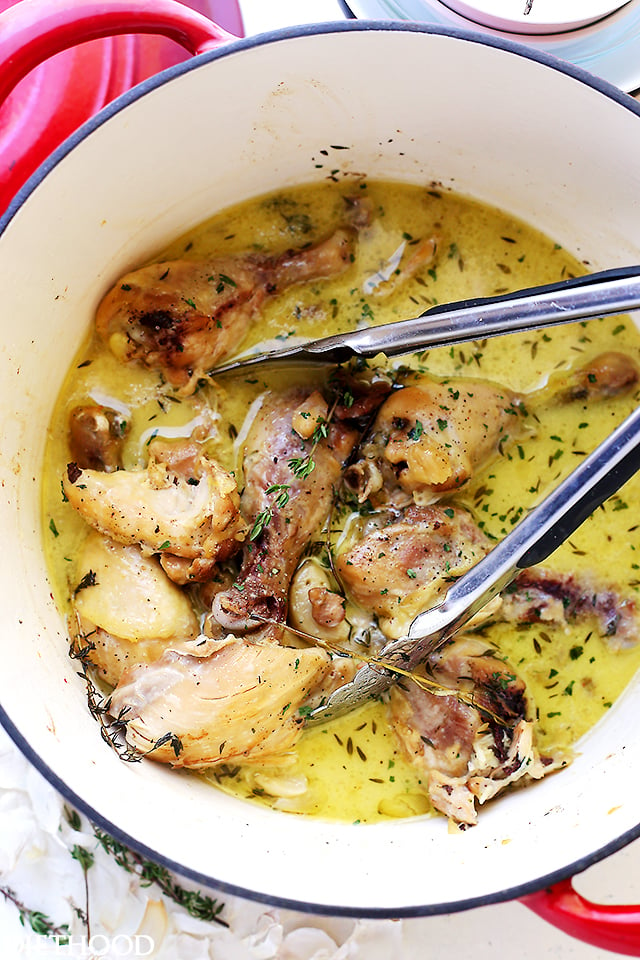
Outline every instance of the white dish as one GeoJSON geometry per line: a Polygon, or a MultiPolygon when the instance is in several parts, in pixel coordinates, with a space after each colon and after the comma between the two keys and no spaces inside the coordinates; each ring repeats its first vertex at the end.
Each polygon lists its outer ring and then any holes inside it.
{"type": "Polygon", "coordinates": [[[469,0],[444,0],[446,6],[479,24],[499,30],[527,34],[549,34],[575,29],[595,22],[626,5],[620,0],[583,0],[579,4],[572,0],[469,0]]]}
{"type": "MultiPolygon", "coordinates": [[[[487,27],[482,27],[437,0],[349,0],[348,7],[357,18],[385,20],[412,20],[456,28],[477,29],[491,36],[505,36],[529,45],[539,52],[545,52],[581,67],[593,74],[614,84],[626,92],[631,92],[640,88],[640,0],[632,0],[617,11],[596,23],[568,32],[543,35],[529,34],[516,34],[487,27]]],[[[488,6],[492,0],[481,0],[488,6]]],[[[473,5],[478,7],[479,3],[473,0],[473,5]]]]}

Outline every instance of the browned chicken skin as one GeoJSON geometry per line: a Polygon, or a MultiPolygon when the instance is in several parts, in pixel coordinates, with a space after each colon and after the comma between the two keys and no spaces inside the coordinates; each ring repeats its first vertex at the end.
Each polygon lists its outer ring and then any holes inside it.
{"type": "Polygon", "coordinates": [[[170,385],[185,397],[192,394],[201,378],[240,343],[267,297],[273,296],[293,284],[339,274],[351,264],[354,232],[347,229],[339,229],[327,239],[313,246],[271,257],[256,254],[203,261],[177,260],[151,264],[122,277],[101,302],[96,317],[96,331],[117,357],[124,362],[138,361],[150,368],[160,370],[170,385]]]}
{"type": "Polygon", "coordinates": [[[639,626],[637,605],[633,597],[624,597],[615,588],[600,582],[592,575],[559,574],[547,569],[531,568],[520,573],[512,585],[503,594],[497,618],[508,622],[523,623],[556,623],[594,619],[601,636],[606,637],[612,647],[624,647],[637,643],[639,626]]]}

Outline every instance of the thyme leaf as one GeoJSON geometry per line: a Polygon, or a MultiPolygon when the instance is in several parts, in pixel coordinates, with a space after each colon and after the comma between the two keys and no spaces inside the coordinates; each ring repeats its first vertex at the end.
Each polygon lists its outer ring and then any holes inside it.
{"type": "Polygon", "coordinates": [[[167,868],[144,858],[95,826],[92,829],[102,849],[112,857],[119,866],[127,872],[136,876],[144,887],[155,884],[167,898],[185,909],[192,916],[203,921],[214,922],[228,928],[228,924],[220,915],[224,908],[224,904],[208,895],[196,890],[187,890],[178,883],[167,868]]]}
{"type": "Polygon", "coordinates": [[[22,902],[11,888],[6,886],[0,886],[0,892],[4,897],[6,901],[10,902],[18,909],[21,926],[27,926],[35,933],[41,936],[56,938],[58,945],[66,945],[71,934],[68,924],[57,925],[42,911],[31,909],[22,902]]]}
{"type": "Polygon", "coordinates": [[[252,541],[256,540],[262,533],[264,529],[270,522],[273,516],[273,509],[268,507],[257,515],[248,538],[252,541]]]}
{"type": "Polygon", "coordinates": [[[169,743],[174,751],[176,758],[179,756],[183,749],[183,744],[179,737],[171,732],[168,732],[154,742],[153,746],[149,752],[150,753],[169,743]]]}
{"type": "Polygon", "coordinates": [[[97,581],[95,571],[89,570],[82,578],[78,584],[74,591],[74,596],[84,589],[96,585],[97,581]]]}
{"type": "Polygon", "coordinates": [[[288,461],[288,465],[296,479],[307,479],[315,468],[316,464],[311,454],[308,454],[304,457],[300,457],[292,458],[288,461]]]}

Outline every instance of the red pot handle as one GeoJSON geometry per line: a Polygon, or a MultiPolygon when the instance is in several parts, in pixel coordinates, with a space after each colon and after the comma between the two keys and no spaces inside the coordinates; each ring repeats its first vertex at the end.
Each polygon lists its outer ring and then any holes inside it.
{"type": "Polygon", "coordinates": [[[591,902],[576,892],[570,878],[548,888],[521,898],[520,902],[542,918],[571,936],[591,945],[620,954],[636,957],[640,957],[640,906],[630,905],[602,905],[591,902]]]}
{"type": "Polygon", "coordinates": [[[0,14],[0,106],[21,79],[35,67],[53,55],[82,42],[119,34],[150,33],[163,35],[175,41],[195,55],[237,38],[202,15],[176,0],[21,0],[0,14]]]}

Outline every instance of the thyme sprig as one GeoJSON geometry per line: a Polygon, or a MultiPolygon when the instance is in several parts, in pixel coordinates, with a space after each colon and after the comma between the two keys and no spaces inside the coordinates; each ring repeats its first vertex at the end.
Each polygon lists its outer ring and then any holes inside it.
{"type": "Polygon", "coordinates": [[[500,726],[508,726],[505,720],[496,714],[483,704],[478,702],[474,694],[448,687],[430,677],[402,667],[377,655],[368,655],[360,652],[354,653],[323,638],[316,637],[290,625],[254,614],[255,618],[264,623],[277,625],[294,635],[337,655],[357,660],[372,667],[388,671],[410,680],[418,685],[422,689],[436,696],[455,696],[458,701],[473,707],[490,718],[500,726]]]}
{"type": "Polygon", "coordinates": [[[291,486],[288,484],[274,484],[266,489],[265,494],[270,495],[277,494],[272,504],[257,515],[249,537],[252,541],[256,539],[260,536],[264,529],[272,520],[275,507],[283,508],[289,502],[291,486]]]}
{"type": "Polygon", "coordinates": [[[311,438],[311,447],[308,453],[303,457],[296,457],[288,460],[288,465],[295,478],[300,479],[307,479],[316,467],[314,454],[320,442],[328,436],[329,428],[339,399],[337,395],[326,417],[317,417],[316,424],[311,438]]]}
{"type": "Polygon", "coordinates": [[[143,751],[131,746],[126,739],[126,731],[129,708],[123,707],[115,717],[112,713],[112,700],[110,696],[105,696],[99,688],[94,679],[95,668],[90,659],[90,654],[95,648],[95,644],[90,638],[90,634],[82,633],[77,615],[75,624],[69,623],[71,638],[69,652],[71,659],[78,661],[81,668],[76,674],[84,681],[89,711],[99,725],[102,739],[111,747],[121,760],[128,762],[139,762],[153,752],[168,743],[172,746],[177,759],[183,748],[183,744],[177,735],[169,731],[152,744],[149,750],[143,751]]]}
{"type": "Polygon", "coordinates": [[[168,899],[182,907],[194,918],[228,927],[228,924],[220,915],[224,909],[224,904],[212,897],[199,891],[188,890],[181,886],[166,868],[143,857],[98,828],[94,825],[93,832],[101,848],[112,857],[120,867],[140,880],[141,886],[146,887],[155,884],[168,899]]]}
{"type": "Polygon", "coordinates": [[[94,681],[92,665],[89,658],[91,652],[95,649],[95,645],[87,635],[77,632],[70,642],[69,655],[72,659],[77,660],[80,665],[77,675],[84,681],[88,707],[92,716],[99,724],[101,737],[114,751],[120,759],[129,762],[137,762],[142,758],[142,754],[130,747],[124,736],[126,728],[126,709],[122,710],[118,716],[113,717],[111,713],[111,698],[104,696],[94,681]],[[83,645],[79,645],[79,640],[83,641],[83,645]]]}
{"type": "Polygon", "coordinates": [[[0,892],[8,902],[10,902],[17,908],[22,926],[28,926],[37,935],[55,938],[59,945],[64,945],[68,943],[68,938],[72,935],[68,924],[56,925],[44,912],[30,908],[24,904],[10,887],[0,885],[0,892]]]}
{"type": "Polygon", "coordinates": [[[79,863],[83,872],[86,909],[83,911],[76,907],[76,914],[86,928],[88,937],[90,939],[91,933],[89,914],[89,892],[88,871],[93,866],[94,860],[94,856],[92,852],[79,845],[74,845],[70,851],[72,858],[79,863]]]}

